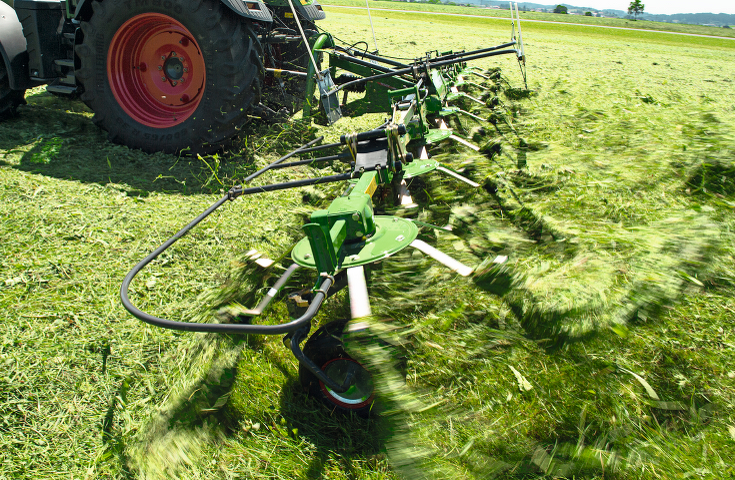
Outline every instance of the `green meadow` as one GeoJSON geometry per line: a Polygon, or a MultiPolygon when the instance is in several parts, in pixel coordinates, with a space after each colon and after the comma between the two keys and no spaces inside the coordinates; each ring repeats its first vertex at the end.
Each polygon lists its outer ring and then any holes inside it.
{"type": "MultiPolygon", "coordinates": [[[[633,29],[641,29],[726,37],[735,37],[732,29],[727,29],[697,25],[680,24],[613,18],[603,18],[536,12],[529,12],[519,11],[521,20],[568,23],[582,25],[592,25],[633,29]]],[[[370,5],[372,9],[381,9],[443,13],[501,18],[510,18],[510,10],[473,8],[440,4],[414,3],[384,0],[374,0],[370,5]]],[[[360,0],[327,0],[322,4],[365,9],[365,2],[360,0]]]]}
{"type": "MultiPolygon", "coordinates": [[[[379,343],[351,337],[347,347],[374,372],[383,413],[367,419],[334,415],[301,391],[297,363],[278,337],[232,337],[164,331],[134,320],[120,305],[119,286],[128,270],[246,175],[320,134],[333,142],[340,134],[378,126],[386,115],[374,112],[343,119],[331,128],[294,122],[271,126],[254,122],[228,152],[202,158],[150,155],[109,143],[82,102],[54,97],[41,88],[29,91],[17,118],[0,122],[0,313],[2,320],[0,391],[0,478],[365,479],[424,478],[561,478],[610,479],[731,478],[735,473],[735,132],[735,40],[528,22],[523,24],[529,95],[515,58],[497,57],[477,62],[481,68],[502,68],[495,109],[464,102],[462,107],[493,122],[452,118],[454,132],[484,147],[480,153],[452,144],[435,147],[432,155],[483,185],[474,191],[436,173],[419,178],[409,187],[420,208],[405,212],[378,201],[379,212],[411,216],[427,225],[452,226],[451,232],[422,226],[420,237],[477,270],[471,278],[461,278],[417,252],[404,251],[374,267],[369,285],[379,343]],[[489,263],[498,255],[509,256],[508,266],[499,273],[489,263]]],[[[246,196],[221,208],[136,278],[131,296],[142,309],[168,318],[210,322],[236,303],[252,307],[271,284],[278,268],[262,272],[247,253],[255,249],[284,264],[310,211],[323,207],[342,190],[342,185],[246,196]]],[[[380,54],[408,57],[435,50],[469,50],[508,41],[509,20],[372,12],[380,54]]],[[[326,20],[318,25],[349,44],[373,40],[365,12],[328,7],[326,20]]],[[[316,320],[319,325],[350,315],[345,293],[329,298],[316,320]]],[[[268,174],[268,183],[333,173],[305,167],[268,174]]],[[[260,321],[279,323],[289,315],[280,301],[260,321]]],[[[346,111],[362,112],[360,96],[351,96],[346,111]]],[[[395,2],[375,2],[387,8],[417,7],[395,2]]],[[[305,286],[314,280],[306,273],[295,281],[305,286]]]]}

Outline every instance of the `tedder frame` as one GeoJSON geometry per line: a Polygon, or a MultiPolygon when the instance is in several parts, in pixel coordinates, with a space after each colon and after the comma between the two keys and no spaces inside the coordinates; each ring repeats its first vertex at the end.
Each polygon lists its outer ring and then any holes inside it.
{"type": "MultiPolygon", "coordinates": [[[[452,115],[465,115],[478,120],[485,119],[451,104],[461,98],[487,106],[486,102],[463,91],[464,87],[487,89],[480,82],[498,81],[500,73],[497,69],[484,73],[467,62],[492,56],[513,55],[519,61],[525,82],[525,58],[516,7],[511,40],[503,44],[466,52],[432,52],[406,63],[365,51],[337,46],[330,34],[321,34],[312,42],[304,108],[306,117],[315,113],[309,91],[318,86],[320,102],[328,123],[337,122],[342,114],[337,94],[366,88],[367,94],[386,102],[389,118],[372,130],[342,135],[339,142],[319,145],[323,137],[317,138],[290,152],[244,179],[243,184],[232,187],[223,197],[135,266],[124,279],[121,289],[122,302],[127,310],[140,320],[159,327],[192,332],[212,332],[230,334],[282,335],[299,363],[302,385],[332,409],[366,415],[372,410],[373,386],[370,374],[343,349],[339,339],[347,322],[341,321],[330,323],[318,330],[302,348],[301,343],[310,333],[312,321],[327,297],[348,286],[352,320],[372,315],[364,267],[384,260],[408,247],[417,249],[462,276],[470,276],[474,270],[418,239],[418,222],[409,218],[374,214],[372,197],[380,185],[391,190],[398,205],[413,205],[406,181],[436,170],[471,188],[479,188],[479,184],[429,157],[428,147],[446,141],[455,141],[467,148],[479,150],[477,146],[453,133],[442,119],[452,115]],[[303,228],[305,236],[291,251],[292,262],[255,308],[242,311],[237,317],[238,323],[196,323],[163,319],[142,311],[131,302],[129,290],[132,281],[142,269],[223,204],[242,196],[341,181],[348,186],[326,209],[314,211],[303,228]],[[312,288],[291,296],[300,308],[289,322],[276,325],[252,323],[279,294],[295,271],[302,268],[316,270],[318,277],[312,288]],[[326,176],[258,186],[248,186],[253,180],[271,170],[304,165],[314,165],[331,161],[343,162],[344,172],[326,176]],[[341,151],[337,154],[287,162],[296,155],[314,155],[328,149],[341,151]],[[319,71],[316,59],[328,55],[329,68],[319,71]],[[332,81],[337,69],[349,72],[337,85],[332,81]]],[[[362,329],[360,322],[351,322],[347,329],[362,329]]],[[[500,267],[508,258],[498,257],[494,262],[500,267]]]]}

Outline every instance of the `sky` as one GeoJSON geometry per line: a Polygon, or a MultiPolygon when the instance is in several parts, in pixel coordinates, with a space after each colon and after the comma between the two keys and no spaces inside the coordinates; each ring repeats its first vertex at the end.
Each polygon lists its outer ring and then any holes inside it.
{"type": "MultiPolygon", "coordinates": [[[[722,13],[735,14],[735,0],[641,0],[645,7],[645,13],[656,14],[697,13],[722,13]]],[[[599,9],[614,9],[626,11],[632,0],[565,0],[563,3],[575,5],[582,7],[589,7],[599,9]]]]}

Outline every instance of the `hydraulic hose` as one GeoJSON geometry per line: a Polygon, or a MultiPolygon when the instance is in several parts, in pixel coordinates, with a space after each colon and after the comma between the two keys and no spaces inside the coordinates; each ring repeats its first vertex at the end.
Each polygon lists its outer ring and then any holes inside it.
{"type": "Polygon", "coordinates": [[[324,277],[319,289],[315,293],[312,301],[304,314],[300,317],[285,324],[273,325],[194,323],[169,320],[151,315],[137,308],[131,301],[129,297],[129,287],[132,281],[139,272],[193,228],[227,201],[233,200],[245,192],[252,193],[263,191],[264,187],[257,187],[245,190],[240,187],[233,187],[229,192],[141,261],[127,274],[123,281],[120,292],[123,305],[133,316],[149,324],[163,328],[191,332],[209,332],[229,334],[258,334],[267,335],[288,333],[308,324],[318,311],[327,295],[329,289],[332,285],[333,277],[324,277]]]}

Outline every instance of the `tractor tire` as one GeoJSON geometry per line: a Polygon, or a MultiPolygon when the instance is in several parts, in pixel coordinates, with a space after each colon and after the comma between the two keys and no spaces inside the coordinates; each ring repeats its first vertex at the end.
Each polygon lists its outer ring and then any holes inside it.
{"type": "Polygon", "coordinates": [[[9,77],[9,73],[5,65],[5,62],[0,59],[0,118],[8,117],[12,117],[16,115],[16,110],[18,106],[25,103],[25,89],[21,90],[14,90],[10,88],[9,77]]]}
{"type": "Polygon", "coordinates": [[[248,20],[238,16],[217,0],[170,0],[147,2],[134,2],[122,0],[105,0],[92,2],[93,14],[88,22],[82,22],[83,43],[75,50],[82,64],[76,75],[84,89],[81,98],[94,112],[94,123],[108,131],[111,141],[149,152],[154,152],[204,154],[215,152],[228,145],[247,120],[250,106],[259,104],[263,71],[261,45],[248,20]]]}
{"type": "Polygon", "coordinates": [[[374,399],[374,388],[370,373],[345,352],[341,338],[346,324],[348,320],[338,320],[325,325],[316,331],[307,341],[302,352],[325,372],[331,378],[337,382],[344,380],[349,362],[357,364],[359,368],[355,376],[356,382],[347,392],[339,394],[331,390],[304,366],[299,364],[299,379],[304,389],[313,397],[317,399],[331,410],[343,414],[354,413],[361,417],[367,418],[372,410],[374,399]]]}

